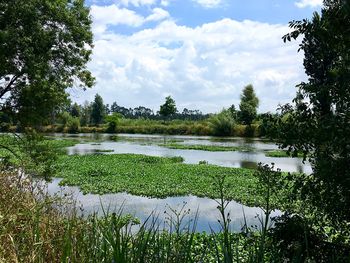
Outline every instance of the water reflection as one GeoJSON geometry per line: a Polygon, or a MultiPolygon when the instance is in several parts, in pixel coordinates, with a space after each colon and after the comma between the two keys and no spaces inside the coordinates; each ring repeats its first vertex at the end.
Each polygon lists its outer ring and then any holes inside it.
{"type": "MultiPolygon", "coordinates": [[[[169,211],[169,207],[175,209],[181,208],[184,201],[186,204],[186,209],[190,209],[189,214],[189,218],[194,218],[197,210],[199,214],[197,225],[197,232],[205,231],[209,233],[211,228],[215,231],[219,231],[220,227],[217,221],[220,217],[215,200],[193,196],[177,197],[169,197],[164,199],[150,198],[140,196],[136,196],[124,193],[98,195],[94,194],[83,195],[77,187],[60,187],[59,184],[60,179],[54,179],[48,186],[48,190],[51,195],[56,193],[63,195],[72,194],[78,205],[82,205],[84,210],[81,212],[85,215],[96,212],[102,215],[103,213],[101,205],[105,208],[109,207],[110,212],[117,211],[123,203],[123,214],[130,214],[136,216],[142,221],[146,220],[149,215],[153,212],[159,215],[159,219],[162,223],[165,219],[166,215],[164,211],[169,211]]],[[[244,206],[232,200],[227,208],[227,212],[230,212],[232,223],[232,231],[239,232],[244,224],[246,219],[248,226],[255,225],[259,225],[259,220],[257,216],[262,217],[263,212],[260,208],[244,206]]],[[[274,217],[281,214],[281,212],[276,210],[270,216],[274,217]]]]}
{"type": "Polygon", "coordinates": [[[266,157],[263,151],[277,149],[276,143],[270,142],[256,138],[239,138],[235,137],[221,138],[205,136],[184,136],[125,134],[102,134],[96,133],[94,134],[55,134],[55,136],[61,136],[79,138],[83,140],[94,140],[100,143],[80,144],[68,148],[68,154],[88,154],[95,153],[102,150],[114,150],[109,153],[130,153],[164,157],[179,156],[183,157],[185,163],[196,164],[204,160],[211,164],[229,167],[237,167],[255,169],[260,162],[269,164],[274,163],[276,168],[280,168],[282,171],[311,173],[311,168],[307,161],[304,165],[301,158],[284,158],[266,157]],[[249,152],[214,152],[195,150],[189,150],[171,149],[159,146],[159,144],[163,144],[167,142],[174,142],[186,144],[212,145],[231,146],[236,146],[253,149],[249,152]]]}
{"type": "Polygon", "coordinates": [[[248,161],[241,161],[240,166],[241,168],[256,169],[257,169],[258,165],[256,162],[248,161]]]}

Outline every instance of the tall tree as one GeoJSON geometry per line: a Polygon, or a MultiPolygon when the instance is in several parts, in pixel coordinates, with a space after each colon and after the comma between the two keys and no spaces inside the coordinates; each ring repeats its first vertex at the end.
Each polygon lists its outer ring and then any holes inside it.
{"type": "Polygon", "coordinates": [[[239,107],[240,108],[239,117],[240,120],[243,124],[250,125],[257,115],[257,109],[259,105],[259,100],[255,94],[253,86],[250,84],[243,89],[243,92],[241,96],[241,101],[239,107]]]}
{"type": "Polygon", "coordinates": [[[71,117],[80,117],[81,113],[81,107],[76,103],[75,103],[71,106],[70,110],[70,114],[73,116],[71,117]]]}
{"type": "Polygon", "coordinates": [[[302,152],[309,157],[313,170],[312,174],[301,176],[296,182],[296,188],[301,194],[301,198],[314,215],[319,215],[319,219],[334,223],[332,227],[343,227],[349,241],[350,208],[350,138],[350,40],[350,1],[330,0],[324,2],[321,15],[315,13],[312,20],[292,21],[289,25],[294,31],[284,37],[285,41],[302,37],[300,48],[305,54],[304,62],[305,70],[309,78],[307,82],[303,82],[298,85],[299,89],[293,105],[287,105],[282,108],[284,115],[288,116],[280,126],[280,139],[284,142],[281,146],[287,148],[293,152],[302,152]]]}
{"type": "Polygon", "coordinates": [[[103,101],[102,97],[98,94],[96,94],[95,97],[94,101],[92,104],[91,120],[94,125],[98,125],[102,123],[106,114],[106,108],[103,102],[103,101]]]}
{"type": "Polygon", "coordinates": [[[87,125],[91,124],[91,120],[92,104],[87,101],[85,101],[83,105],[81,107],[81,113],[80,122],[82,126],[89,126],[87,125]]]}
{"type": "Polygon", "coordinates": [[[84,0],[62,0],[58,1],[46,0],[0,0],[0,106],[1,112],[11,107],[22,123],[38,123],[50,115],[53,109],[63,103],[67,97],[66,89],[76,84],[82,87],[91,87],[95,81],[87,69],[86,64],[90,59],[92,43],[91,20],[88,9],[84,4],[84,0]]]}
{"type": "Polygon", "coordinates": [[[164,104],[160,106],[160,109],[159,114],[164,117],[168,117],[176,113],[177,111],[176,105],[174,99],[171,98],[171,96],[167,96],[165,99],[165,103],[164,104]]]}

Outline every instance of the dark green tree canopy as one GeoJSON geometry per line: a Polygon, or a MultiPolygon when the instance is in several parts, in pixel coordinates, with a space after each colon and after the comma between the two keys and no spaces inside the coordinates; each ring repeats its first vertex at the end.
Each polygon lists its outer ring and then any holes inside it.
{"type": "Polygon", "coordinates": [[[22,122],[34,122],[39,121],[67,98],[66,89],[75,85],[82,87],[91,87],[95,81],[86,67],[91,55],[92,43],[91,21],[88,8],[84,6],[84,0],[61,0],[57,1],[47,0],[0,0],[0,92],[1,112],[6,108],[12,108],[18,115],[22,122]]]}
{"type": "Polygon", "coordinates": [[[98,94],[96,94],[95,97],[94,101],[92,104],[91,120],[93,124],[98,125],[102,123],[106,114],[106,108],[104,104],[103,105],[103,100],[101,96],[98,94]]]}
{"type": "Polygon", "coordinates": [[[176,113],[177,111],[176,105],[174,99],[171,98],[171,96],[169,96],[165,98],[165,102],[164,104],[160,106],[160,109],[159,114],[164,117],[167,117],[172,115],[176,113]]]}
{"type": "Polygon", "coordinates": [[[313,170],[313,175],[302,177],[298,185],[303,199],[322,215],[338,226],[345,222],[350,223],[350,96],[350,1],[332,0],[334,1],[324,1],[324,6],[321,15],[315,13],[312,20],[292,21],[289,25],[294,31],[284,37],[285,41],[295,39],[301,35],[303,38],[299,48],[305,52],[304,62],[305,70],[309,78],[308,82],[304,82],[298,85],[299,89],[293,105],[287,105],[282,108],[282,113],[287,117],[279,127],[280,140],[284,142],[281,146],[295,152],[302,152],[309,155],[313,170]]]}
{"type": "Polygon", "coordinates": [[[243,89],[243,92],[241,96],[241,101],[239,106],[240,110],[239,115],[240,120],[243,124],[250,125],[257,115],[257,109],[259,104],[259,100],[255,94],[253,86],[250,84],[243,89]]]}
{"type": "Polygon", "coordinates": [[[73,103],[75,104],[71,105],[70,110],[70,114],[74,117],[80,117],[81,115],[81,108],[77,103],[73,103]]]}

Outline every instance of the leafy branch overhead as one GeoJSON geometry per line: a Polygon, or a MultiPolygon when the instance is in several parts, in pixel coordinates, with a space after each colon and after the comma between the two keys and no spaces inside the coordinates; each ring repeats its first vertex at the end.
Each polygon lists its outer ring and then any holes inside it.
{"type": "Polygon", "coordinates": [[[83,0],[64,0],[60,1],[40,0],[15,0],[11,1],[1,0],[0,5],[0,104],[1,111],[7,109],[19,113],[18,116],[23,123],[30,122],[39,122],[50,113],[52,109],[61,105],[67,99],[66,88],[78,86],[82,88],[93,87],[94,79],[86,66],[91,56],[93,44],[93,38],[91,30],[91,19],[89,13],[89,8],[85,7],[83,0]]]}

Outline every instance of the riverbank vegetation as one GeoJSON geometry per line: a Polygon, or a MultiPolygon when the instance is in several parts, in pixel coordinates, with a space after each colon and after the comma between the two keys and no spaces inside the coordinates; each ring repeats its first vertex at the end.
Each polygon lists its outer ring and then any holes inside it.
{"type": "Polygon", "coordinates": [[[230,215],[226,214],[224,207],[225,203],[223,199],[218,203],[218,217],[221,221],[222,231],[215,233],[200,233],[196,232],[197,217],[189,218],[188,211],[184,206],[178,210],[171,209],[167,213],[167,218],[165,222],[159,222],[157,214],[153,214],[143,223],[129,215],[122,215],[123,206],[115,213],[111,213],[105,207],[104,216],[91,215],[83,218],[79,215],[72,199],[53,198],[46,195],[37,188],[34,192],[32,187],[28,182],[12,183],[18,176],[8,173],[0,173],[0,262],[7,262],[131,262],[216,262],[224,261],[229,262],[255,262],[268,261],[272,258],[277,259],[279,256],[275,249],[271,250],[273,241],[264,228],[259,231],[254,230],[245,225],[241,233],[230,233],[230,215]],[[224,212],[221,219],[220,211],[224,212]]]}

